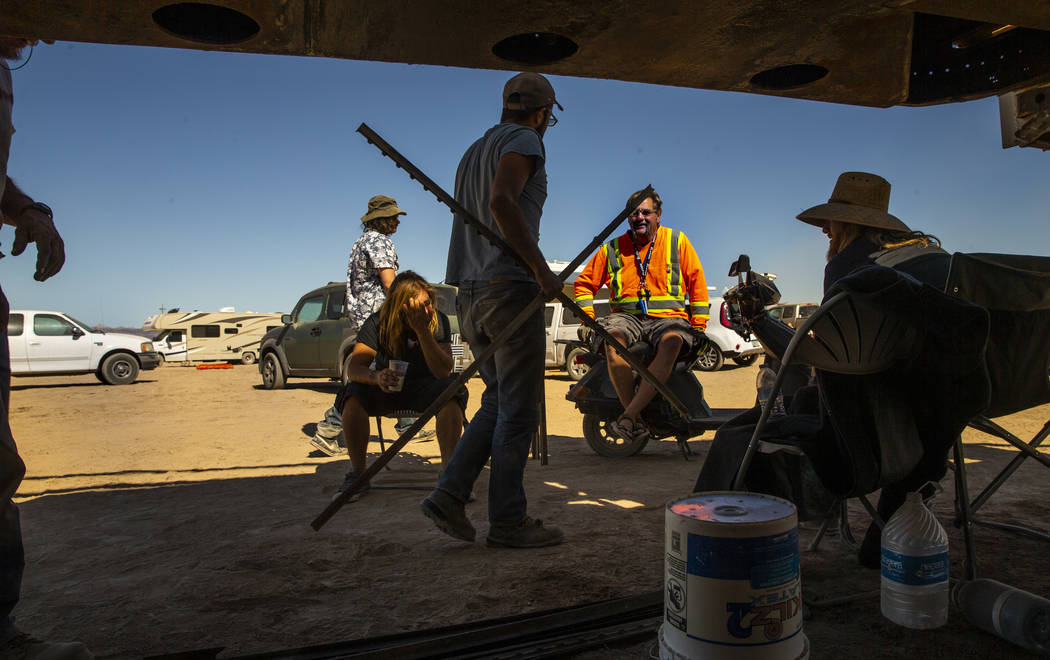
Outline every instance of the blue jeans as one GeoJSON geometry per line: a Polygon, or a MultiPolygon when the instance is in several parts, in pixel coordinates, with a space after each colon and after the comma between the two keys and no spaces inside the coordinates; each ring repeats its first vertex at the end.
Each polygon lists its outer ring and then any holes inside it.
{"type": "MultiPolygon", "coordinates": [[[[474,483],[486,463],[490,461],[489,498],[489,523],[499,526],[517,525],[526,517],[527,502],[523,486],[523,474],[533,436],[539,425],[540,398],[543,394],[543,382],[545,332],[542,306],[486,361],[480,364],[479,372],[485,384],[479,409],[467,427],[436,487],[463,504],[468,500],[474,483]]],[[[461,332],[476,355],[488,348],[492,341],[540,292],[534,282],[465,282],[460,285],[456,303],[461,332]]]]}
{"type": "Polygon", "coordinates": [[[18,510],[12,500],[25,472],[25,466],[18,454],[8,421],[11,373],[9,348],[7,334],[9,306],[7,299],[0,289],[0,642],[8,635],[11,622],[11,613],[19,599],[24,565],[24,557],[18,510]]]}

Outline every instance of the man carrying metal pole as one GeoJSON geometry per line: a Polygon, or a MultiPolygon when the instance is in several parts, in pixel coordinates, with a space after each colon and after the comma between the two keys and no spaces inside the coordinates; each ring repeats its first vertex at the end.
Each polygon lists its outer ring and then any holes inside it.
{"type": "MultiPolygon", "coordinates": [[[[551,272],[538,246],[539,225],[546,194],[545,152],[542,139],[547,127],[556,124],[552,106],[562,109],[548,80],[539,74],[521,73],[511,78],[504,87],[502,119],[466,151],[458,167],[455,186],[455,201],[503,237],[529,266],[529,271],[510,259],[458,216],[454,219],[445,282],[458,286],[457,308],[462,334],[478,353],[541,292],[550,300],[561,291],[562,282],[551,272]]],[[[536,313],[478,369],[486,386],[479,408],[456,448],[435,489],[421,503],[422,512],[441,530],[457,539],[473,543],[476,532],[464,512],[475,481],[486,463],[490,462],[488,546],[539,547],[562,543],[563,532],[527,516],[523,474],[533,433],[539,422],[539,401],[543,395],[544,333],[542,310],[537,307],[536,313]]]]}

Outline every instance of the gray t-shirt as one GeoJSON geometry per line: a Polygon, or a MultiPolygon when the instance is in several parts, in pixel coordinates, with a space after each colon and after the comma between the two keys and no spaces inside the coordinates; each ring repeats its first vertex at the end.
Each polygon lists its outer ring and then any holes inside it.
{"type": "MultiPolygon", "coordinates": [[[[545,150],[539,133],[534,129],[514,123],[501,123],[490,129],[467,150],[461,160],[456,174],[455,199],[481,221],[502,236],[488,208],[499,158],[508,153],[517,153],[534,158],[534,172],[527,182],[518,201],[523,212],[528,229],[533,238],[538,240],[540,219],[547,194],[547,177],[545,167],[545,150]]],[[[453,221],[447,264],[445,282],[457,286],[463,282],[497,280],[534,281],[532,274],[503,254],[457,215],[453,221]]]]}

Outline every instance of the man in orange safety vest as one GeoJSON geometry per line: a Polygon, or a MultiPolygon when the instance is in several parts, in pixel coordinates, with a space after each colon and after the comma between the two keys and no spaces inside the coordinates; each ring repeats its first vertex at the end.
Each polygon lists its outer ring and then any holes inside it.
{"type": "MultiPolygon", "coordinates": [[[[662,382],[666,382],[677,358],[691,351],[696,340],[696,331],[704,331],[709,317],[708,291],[702,266],[694,249],[684,233],[661,226],[661,199],[654,190],[648,196],[645,190],[632,194],[627,201],[629,228],[625,234],[610,241],[598,250],[575,281],[574,292],[576,303],[593,319],[595,294],[604,284],[609,286],[611,314],[598,321],[611,335],[628,347],[640,339],[656,347],[656,354],[649,366],[650,372],[662,382]]],[[[654,387],[644,379],[635,392],[632,369],[628,362],[610,347],[606,347],[610,378],[624,409],[623,414],[608,427],[612,433],[627,440],[641,439],[649,433],[640,417],[642,411],[655,395],[654,387]]]]}

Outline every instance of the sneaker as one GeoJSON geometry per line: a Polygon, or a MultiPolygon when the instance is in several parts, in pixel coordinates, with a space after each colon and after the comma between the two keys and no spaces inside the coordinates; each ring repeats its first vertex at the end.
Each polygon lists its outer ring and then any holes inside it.
{"type": "Polygon", "coordinates": [[[533,548],[557,545],[564,541],[564,534],[559,528],[553,527],[548,528],[544,527],[540,519],[527,518],[517,525],[511,526],[492,526],[486,539],[487,545],[491,547],[526,548],[533,548]]]}
{"type": "Polygon", "coordinates": [[[346,448],[338,444],[338,438],[329,439],[320,435],[316,435],[311,438],[310,443],[312,447],[326,455],[331,457],[342,456],[346,456],[346,448]]]}
{"type": "MultiPolygon", "coordinates": [[[[332,497],[332,501],[340,497],[342,493],[350,489],[351,486],[359,480],[359,474],[351,468],[346,474],[342,483],[332,497]]],[[[346,501],[348,502],[355,502],[371,490],[371,481],[365,484],[346,501]]]]}
{"type": "MultiPolygon", "coordinates": [[[[413,436],[413,439],[419,440],[435,436],[435,431],[432,429],[422,429],[413,436]]],[[[404,432],[408,430],[409,426],[401,427],[395,425],[395,431],[399,438],[404,432]]]]}
{"type": "Polygon", "coordinates": [[[81,642],[56,643],[39,640],[24,632],[19,632],[0,645],[0,658],[15,660],[94,660],[94,656],[81,642]]]}
{"type": "Polygon", "coordinates": [[[420,507],[423,514],[433,522],[443,532],[452,537],[472,544],[476,537],[476,530],[466,516],[464,506],[442,491],[436,490],[422,500],[420,507]]]}

